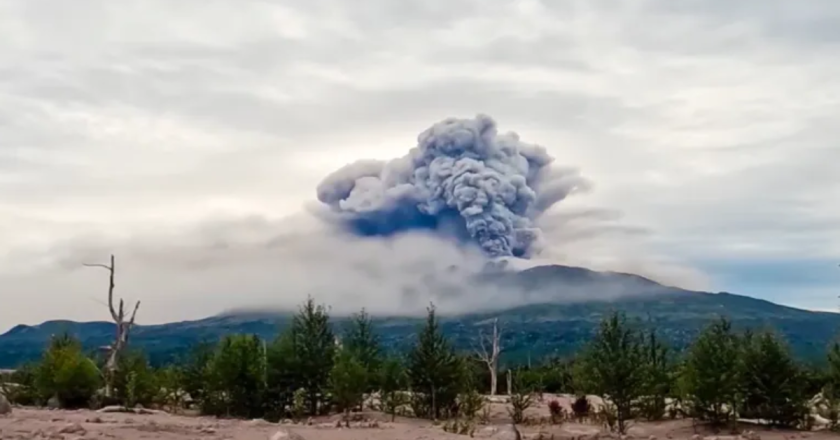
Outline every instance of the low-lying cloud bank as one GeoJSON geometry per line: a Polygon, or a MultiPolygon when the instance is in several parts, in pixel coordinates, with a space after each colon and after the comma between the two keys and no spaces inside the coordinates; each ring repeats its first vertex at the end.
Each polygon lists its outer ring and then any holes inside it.
{"type": "MultiPolygon", "coordinates": [[[[231,309],[290,309],[311,295],[340,315],[364,308],[375,314],[419,315],[432,301],[447,314],[520,305],[534,298],[515,291],[484,285],[477,287],[471,280],[493,259],[508,258],[508,271],[546,264],[563,264],[633,273],[678,287],[703,288],[703,276],[646,248],[647,230],[621,224],[619,212],[555,203],[590,185],[572,168],[551,168],[552,160],[541,147],[520,143],[515,135],[496,136],[493,120],[483,116],[470,120],[448,120],[421,134],[419,144],[408,156],[387,163],[357,162],[326,178],[317,191],[321,203],[308,204],[302,212],[279,220],[260,216],[212,219],[167,230],[156,230],[125,237],[80,237],[28,255],[28,270],[0,276],[25,295],[60,291],[61,300],[71,304],[84,299],[100,303],[104,298],[106,274],[81,264],[105,261],[110,253],[117,255],[117,290],[120,296],[144,300],[140,315],[159,317],[155,321],[196,318],[231,309]]],[[[558,301],[616,297],[610,292],[556,295],[558,301]]]]}

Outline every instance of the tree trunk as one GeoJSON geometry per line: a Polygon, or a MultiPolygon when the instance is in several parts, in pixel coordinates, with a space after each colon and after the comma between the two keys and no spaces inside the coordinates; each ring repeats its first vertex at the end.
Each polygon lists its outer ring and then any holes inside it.
{"type": "Polygon", "coordinates": [[[110,398],[114,396],[113,388],[113,384],[118,366],[118,357],[127,344],[130,331],[135,321],[136,313],[140,305],[139,301],[136,303],[130,318],[126,320],[124,301],[120,299],[118,310],[114,305],[115,271],[115,260],[114,255],[110,255],[110,265],[100,264],[83,264],[84,266],[93,267],[100,267],[109,271],[108,306],[110,314],[115,323],[116,329],[115,340],[108,348],[108,357],[104,367],[105,383],[106,381],[105,393],[106,397],[110,398]]]}
{"type": "Polygon", "coordinates": [[[490,391],[490,395],[494,397],[497,393],[498,379],[498,374],[496,369],[491,369],[490,372],[491,378],[490,391]]]}
{"type": "Polygon", "coordinates": [[[501,350],[500,341],[500,332],[498,326],[498,317],[493,322],[493,331],[491,337],[486,337],[481,331],[479,334],[480,351],[476,350],[477,355],[487,366],[491,377],[490,390],[490,395],[494,397],[497,393],[498,381],[498,361],[501,350]],[[488,350],[488,345],[490,346],[488,350]]]}

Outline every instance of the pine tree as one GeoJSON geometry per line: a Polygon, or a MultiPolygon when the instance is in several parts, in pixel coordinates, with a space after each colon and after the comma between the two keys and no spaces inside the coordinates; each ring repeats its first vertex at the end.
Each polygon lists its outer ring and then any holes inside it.
{"type": "Polygon", "coordinates": [[[646,361],[645,396],[642,400],[640,410],[643,416],[649,420],[660,420],[665,416],[666,406],[666,398],[671,390],[671,371],[672,367],[667,348],[658,338],[654,329],[649,329],[644,344],[644,350],[646,361]]]}
{"type": "Polygon", "coordinates": [[[372,391],[376,385],[375,382],[378,376],[378,370],[382,361],[381,358],[381,350],[379,338],[374,330],[371,318],[364,309],[359,313],[354,315],[348,327],[345,332],[342,342],[343,348],[351,352],[354,358],[360,362],[366,371],[367,384],[365,390],[372,391]]]}
{"type": "Polygon", "coordinates": [[[290,328],[291,333],[300,384],[306,391],[306,400],[310,415],[317,415],[325,397],[325,392],[334,361],[336,348],[335,337],[330,327],[329,316],[324,306],[315,304],[314,299],[310,297],[301,307],[298,313],[294,317],[290,328]]]}
{"type": "Polygon", "coordinates": [[[367,385],[367,373],[363,364],[354,357],[354,353],[346,349],[342,349],[338,352],[329,380],[329,388],[339,411],[343,411],[345,416],[345,422],[349,428],[349,416],[351,409],[361,404],[367,385]]]}
{"type": "Polygon", "coordinates": [[[727,320],[722,318],[706,327],[689,349],[684,363],[680,378],[684,401],[689,405],[692,417],[711,423],[714,427],[719,427],[734,420],[735,410],[738,406],[741,389],[739,381],[739,365],[740,351],[739,338],[732,332],[731,323],[727,320]]]}
{"type": "Polygon", "coordinates": [[[281,333],[267,348],[267,371],[266,376],[267,386],[266,399],[267,419],[276,421],[285,417],[289,417],[293,415],[286,409],[294,407],[294,396],[298,389],[302,389],[301,370],[297,357],[293,332],[289,329],[281,333]]]}
{"type": "Polygon", "coordinates": [[[407,365],[408,376],[412,391],[415,393],[412,404],[416,416],[437,419],[445,415],[450,417],[456,410],[457,396],[461,390],[462,370],[459,360],[449,343],[440,331],[433,306],[428,309],[428,315],[425,326],[420,332],[416,343],[409,353],[407,365]]]}
{"type": "Polygon", "coordinates": [[[753,417],[769,421],[773,426],[790,428],[798,426],[805,418],[808,412],[805,402],[807,398],[803,391],[805,387],[802,371],[795,362],[785,346],[771,332],[764,332],[758,335],[748,335],[743,342],[742,361],[740,367],[740,381],[743,391],[745,417],[753,417]]]}
{"type": "Polygon", "coordinates": [[[581,382],[591,391],[608,399],[614,408],[616,419],[616,426],[620,434],[626,433],[627,423],[634,415],[634,404],[645,391],[647,369],[645,352],[640,334],[627,323],[624,314],[614,313],[602,321],[598,332],[583,354],[578,371],[583,377],[581,382]]]}
{"type": "Polygon", "coordinates": [[[829,417],[832,429],[840,429],[840,341],[832,343],[827,355],[828,367],[826,385],[823,392],[826,402],[829,407],[829,417]]]}
{"type": "Polygon", "coordinates": [[[380,398],[381,402],[382,410],[391,415],[392,422],[394,421],[398,408],[407,403],[403,393],[406,389],[406,385],[407,381],[406,372],[401,362],[396,357],[391,357],[384,360],[379,371],[380,398]]]}
{"type": "Polygon", "coordinates": [[[183,371],[180,386],[190,397],[194,401],[200,402],[204,400],[206,388],[206,373],[209,362],[213,359],[217,345],[205,340],[196,345],[187,353],[183,362],[183,371]]]}
{"type": "Polygon", "coordinates": [[[229,335],[221,341],[213,358],[207,366],[207,390],[202,406],[203,411],[207,414],[254,418],[263,416],[263,401],[265,393],[263,343],[256,335],[229,335]]]}

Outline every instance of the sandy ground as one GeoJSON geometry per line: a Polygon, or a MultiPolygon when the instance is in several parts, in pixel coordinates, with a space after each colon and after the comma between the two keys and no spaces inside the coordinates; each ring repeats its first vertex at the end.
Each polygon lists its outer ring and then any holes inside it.
{"type": "MultiPolygon", "coordinates": [[[[281,429],[289,430],[309,440],[407,440],[464,439],[469,437],[444,432],[441,427],[422,420],[398,418],[395,423],[390,423],[387,416],[375,413],[365,413],[368,421],[356,423],[350,428],[336,428],[337,415],[313,420],[311,425],[282,425],[261,421],[221,420],[213,418],[165,414],[133,414],[111,413],[103,414],[87,410],[67,411],[26,408],[15,408],[10,416],[0,416],[0,439],[67,439],[183,440],[192,439],[244,440],[268,440],[281,429]],[[369,427],[374,419],[378,426],[369,427]]],[[[524,438],[538,438],[571,439],[575,440],[614,437],[603,433],[598,427],[590,424],[566,423],[560,426],[534,424],[520,427],[524,438]]],[[[630,428],[629,437],[643,439],[690,439],[696,434],[690,421],[679,420],[656,423],[637,423],[630,428]]],[[[807,438],[814,440],[840,439],[840,434],[824,432],[794,432],[774,431],[748,426],[743,429],[759,433],[761,439],[780,440],[807,438]]],[[[479,425],[475,433],[475,438],[492,437],[493,427],[509,423],[505,404],[491,404],[492,415],[489,426],[479,425]]],[[[528,415],[535,420],[548,416],[547,399],[528,411],[528,415]]],[[[738,438],[724,434],[718,435],[698,429],[699,436],[721,440],[738,438]]]]}

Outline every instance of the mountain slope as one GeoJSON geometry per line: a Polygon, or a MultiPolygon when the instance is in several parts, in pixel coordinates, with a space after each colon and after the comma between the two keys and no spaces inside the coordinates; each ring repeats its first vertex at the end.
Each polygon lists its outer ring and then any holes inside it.
{"type": "MultiPolygon", "coordinates": [[[[704,325],[721,315],[731,318],[737,327],[772,328],[785,336],[798,356],[809,359],[821,358],[827,345],[840,329],[840,314],[800,310],[753,298],[725,293],[716,294],[690,291],[665,286],[635,275],[593,271],[563,266],[542,266],[516,273],[506,272],[488,274],[482,282],[518,291],[527,297],[527,305],[496,311],[441,317],[443,330],[459,348],[469,350],[481,326],[498,316],[504,328],[505,361],[512,362],[571,353],[589,338],[603,316],[613,310],[621,310],[644,325],[652,325],[678,349],[686,346],[704,325]]],[[[221,315],[200,320],[135,327],[130,344],[146,351],[155,363],[170,362],[187,353],[189,347],[202,341],[213,341],[229,333],[252,333],[271,339],[288,323],[290,313],[264,313],[240,312],[221,315]]],[[[17,326],[0,337],[0,368],[9,368],[37,358],[51,335],[65,331],[77,335],[89,350],[109,343],[114,333],[114,324],[103,322],[49,321],[37,326],[17,326]]],[[[400,317],[376,317],[375,322],[387,349],[402,350],[408,347],[424,319],[400,317]]],[[[338,331],[347,323],[347,318],[337,317],[332,320],[338,331]]]]}

